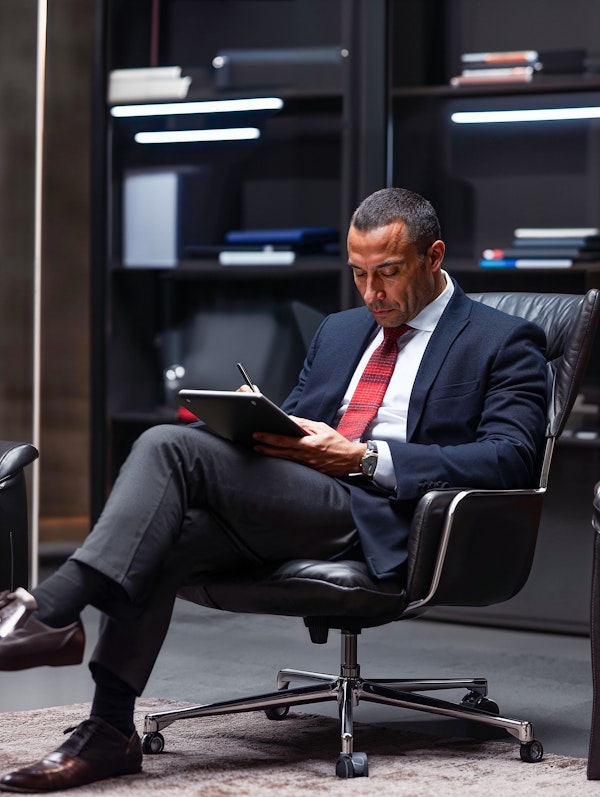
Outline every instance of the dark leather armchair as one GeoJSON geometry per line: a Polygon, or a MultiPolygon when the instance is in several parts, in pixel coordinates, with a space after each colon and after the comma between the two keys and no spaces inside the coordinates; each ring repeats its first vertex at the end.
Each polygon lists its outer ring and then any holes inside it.
{"type": "Polygon", "coordinates": [[[362,562],[290,561],[266,571],[240,574],[208,584],[187,586],[181,590],[181,596],[199,604],[228,611],[302,616],[314,643],[325,643],[330,628],[341,630],[341,668],[335,675],[284,669],[279,672],[276,691],[253,697],[146,715],[142,748],[147,753],[160,752],[165,745],[161,730],[180,719],[263,709],[271,719],[284,719],[291,706],[334,700],[339,703],[341,724],[341,750],[335,773],[342,778],[368,775],[367,754],[353,752],[353,709],[361,700],[468,720],[473,727],[503,729],[518,740],[523,761],[538,762],[544,753],[530,722],[501,716],[497,705],[487,697],[487,681],[483,678],[457,678],[434,680],[362,678],[357,657],[357,635],[366,628],[416,617],[435,606],[484,606],[507,600],[522,588],[530,572],[555,439],[561,434],[577,394],[588,361],[600,309],[600,292],[591,289],[585,296],[521,293],[493,293],[472,295],[475,299],[542,325],[547,335],[547,358],[552,386],[544,457],[538,485],[531,489],[509,490],[435,489],[420,499],[411,527],[407,585],[374,581],[362,562]],[[459,704],[439,699],[426,693],[459,687],[467,690],[459,704]]]}
{"type": "Polygon", "coordinates": [[[24,469],[38,457],[38,450],[32,445],[27,443],[0,441],[0,590],[28,586],[28,524],[26,486],[24,469]]]}

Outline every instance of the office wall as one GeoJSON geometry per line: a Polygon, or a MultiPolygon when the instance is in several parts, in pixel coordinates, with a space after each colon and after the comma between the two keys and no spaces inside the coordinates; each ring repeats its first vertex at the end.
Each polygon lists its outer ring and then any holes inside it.
{"type": "Polygon", "coordinates": [[[33,181],[35,90],[35,3],[6,0],[0,6],[0,313],[1,324],[0,345],[0,436],[10,439],[29,438],[31,407],[31,307],[33,240],[33,181]]]}
{"type": "MultiPolygon", "coordinates": [[[[89,205],[89,157],[93,0],[52,0],[49,4],[45,131],[45,160],[42,265],[42,406],[40,452],[40,513],[44,530],[51,518],[80,518],[88,515],[89,475],[89,205]]],[[[0,11],[0,438],[31,440],[34,189],[34,145],[37,0],[1,0],[0,11]]],[[[61,537],[61,526],[68,529],[69,523],[56,523],[56,534],[61,537]]]]}

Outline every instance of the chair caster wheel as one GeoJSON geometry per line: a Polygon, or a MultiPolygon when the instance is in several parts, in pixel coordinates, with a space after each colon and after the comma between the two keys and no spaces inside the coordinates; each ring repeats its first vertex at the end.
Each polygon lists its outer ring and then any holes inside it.
{"type": "Polygon", "coordinates": [[[499,708],[496,702],[488,698],[473,692],[471,692],[461,699],[461,705],[472,707],[490,714],[499,715],[499,708]]]}
{"type": "Polygon", "coordinates": [[[368,777],[368,766],[367,755],[364,753],[358,753],[346,754],[342,753],[336,763],[336,775],[341,778],[368,777]]]}
{"type": "Polygon", "coordinates": [[[544,752],[542,744],[538,740],[533,740],[530,742],[521,744],[520,749],[520,756],[522,760],[527,763],[536,763],[542,760],[544,752]]]}
{"type": "Polygon", "coordinates": [[[158,754],[164,751],[165,744],[164,737],[158,732],[151,732],[142,734],[141,743],[143,754],[158,754]]]}
{"type": "MultiPolygon", "coordinates": [[[[466,732],[469,737],[479,741],[486,741],[496,739],[504,738],[508,736],[508,732],[503,729],[483,724],[474,720],[466,720],[466,732]]],[[[500,712],[496,702],[475,692],[469,692],[461,701],[461,705],[476,709],[487,714],[498,716],[500,712]]]]}
{"type": "Polygon", "coordinates": [[[289,710],[289,706],[278,708],[265,708],[264,712],[266,716],[269,720],[277,721],[284,720],[288,716],[289,710]]]}

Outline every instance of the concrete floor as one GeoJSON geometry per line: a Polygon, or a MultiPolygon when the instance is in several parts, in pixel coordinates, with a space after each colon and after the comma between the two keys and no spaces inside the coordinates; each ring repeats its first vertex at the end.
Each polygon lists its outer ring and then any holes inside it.
{"type": "MultiPolygon", "coordinates": [[[[547,752],[587,758],[592,698],[589,638],[585,637],[480,627],[419,619],[368,630],[359,637],[359,660],[363,677],[488,677],[490,697],[496,701],[505,716],[529,720],[547,752]]],[[[178,601],[168,636],[144,696],[204,703],[274,690],[278,668],[287,667],[333,673],[339,670],[339,634],[332,632],[327,645],[312,645],[301,619],[229,614],[178,601]]],[[[0,711],[4,712],[91,701],[92,683],[86,666],[62,668],[41,668],[14,673],[0,673],[0,711]]],[[[452,735],[460,732],[460,723],[451,719],[362,703],[355,713],[356,722],[396,722],[400,728],[452,735]]],[[[90,608],[83,614],[88,638],[86,656],[90,654],[97,631],[98,613],[90,608]]],[[[307,705],[305,711],[336,716],[338,707],[333,703],[307,705]]]]}

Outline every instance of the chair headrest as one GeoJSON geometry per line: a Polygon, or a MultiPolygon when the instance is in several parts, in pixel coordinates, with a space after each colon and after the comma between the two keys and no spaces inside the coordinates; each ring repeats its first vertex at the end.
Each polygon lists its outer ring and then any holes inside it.
{"type": "Polygon", "coordinates": [[[550,361],[563,354],[567,338],[584,299],[584,295],[529,293],[510,293],[492,292],[490,293],[469,293],[470,298],[515,316],[521,317],[535,323],[543,329],[546,335],[547,343],[546,359],[550,361]]]}
{"type": "Polygon", "coordinates": [[[470,298],[535,323],[545,331],[547,342],[546,358],[550,366],[554,382],[549,417],[548,435],[554,437],[562,432],[579,390],[590,355],[600,313],[600,291],[591,288],[585,295],[533,293],[470,293],[470,298]]]}

